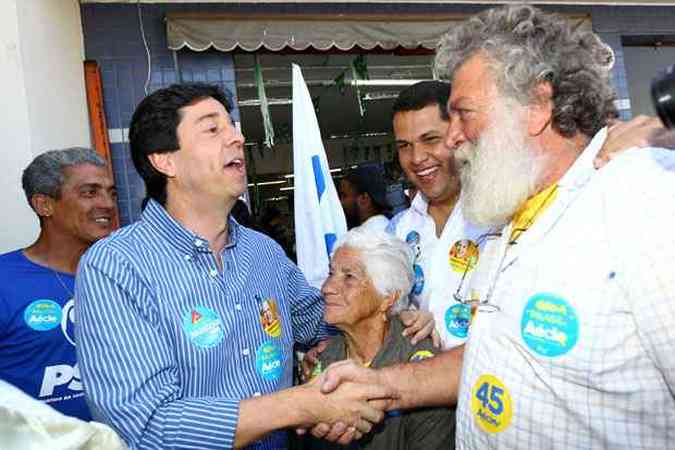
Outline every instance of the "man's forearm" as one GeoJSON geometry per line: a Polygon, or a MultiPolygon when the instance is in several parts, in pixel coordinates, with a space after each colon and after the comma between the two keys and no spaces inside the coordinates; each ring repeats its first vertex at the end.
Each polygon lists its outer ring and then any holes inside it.
{"type": "Polygon", "coordinates": [[[241,401],[235,439],[235,448],[240,448],[262,438],[267,434],[273,431],[293,427],[297,427],[311,423],[311,418],[308,412],[311,407],[311,400],[308,390],[301,387],[293,387],[265,396],[255,397],[241,401]]]}
{"type": "Polygon", "coordinates": [[[395,392],[397,396],[388,409],[392,410],[399,409],[407,409],[426,406],[452,406],[456,404],[462,366],[464,346],[463,345],[442,353],[434,357],[418,362],[397,365],[379,370],[380,377],[383,384],[395,392]]]}

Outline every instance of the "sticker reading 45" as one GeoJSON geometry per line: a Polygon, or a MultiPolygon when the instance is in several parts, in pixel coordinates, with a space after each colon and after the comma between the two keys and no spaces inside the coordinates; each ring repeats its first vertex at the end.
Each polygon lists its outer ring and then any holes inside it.
{"type": "Polygon", "coordinates": [[[489,433],[497,433],[502,431],[510,425],[513,413],[511,397],[508,390],[500,380],[492,375],[485,374],[479,377],[472,390],[471,403],[471,408],[475,421],[482,430],[489,433]]]}

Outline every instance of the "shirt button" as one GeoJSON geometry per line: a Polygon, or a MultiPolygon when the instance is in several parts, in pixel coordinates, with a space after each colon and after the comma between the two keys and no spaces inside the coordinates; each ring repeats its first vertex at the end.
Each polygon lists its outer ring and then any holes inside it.
{"type": "Polygon", "coordinates": [[[190,255],[186,254],[185,256],[184,254],[184,260],[186,261],[190,261],[192,259],[190,255]]]}
{"type": "Polygon", "coordinates": [[[209,275],[213,278],[215,278],[218,274],[217,270],[216,269],[212,269],[209,271],[209,275]]]}
{"type": "Polygon", "coordinates": [[[255,397],[258,397],[262,395],[261,392],[256,392],[252,395],[255,397]]]}
{"type": "Polygon", "coordinates": [[[242,306],[239,304],[235,304],[235,308],[237,311],[241,311],[242,310],[242,306]]]}
{"type": "Polygon", "coordinates": [[[200,240],[196,240],[195,239],[194,244],[197,247],[201,247],[202,245],[202,241],[200,240]]]}
{"type": "Polygon", "coordinates": [[[242,351],[242,353],[244,356],[248,356],[250,352],[248,348],[244,348],[242,351]]]}

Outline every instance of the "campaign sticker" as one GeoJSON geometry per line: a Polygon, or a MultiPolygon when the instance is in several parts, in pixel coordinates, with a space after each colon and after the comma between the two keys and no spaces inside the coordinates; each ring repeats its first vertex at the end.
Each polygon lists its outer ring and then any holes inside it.
{"type": "Polygon", "coordinates": [[[264,379],[268,381],[276,381],[281,377],[284,367],[283,358],[283,354],[280,347],[270,341],[266,341],[261,344],[256,353],[256,369],[259,375],[264,379]]]}
{"type": "Polygon", "coordinates": [[[486,374],[479,377],[472,390],[471,401],[471,408],[474,419],[479,427],[484,431],[488,433],[497,433],[506,429],[510,424],[513,413],[512,399],[508,390],[498,378],[492,375],[486,374]]]}
{"type": "Polygon", "coordinates": [[[478,262],[479,256],[479,249],[477,244],[470,240],[464,239],[455,242],[450,249],[449,254],[449,263],[453,271],[460,273],[470,272],[474,269],[478,262]]]}
{"type": "Polygon", "coordinates": [[[282,331],[281,320],[279,316],[277,305],[275,300],[271,298],[259,302],[260,308],[260,318],[261,324],[265,332],[270,336],[275,338],[280,336],[282,331]]]}
{"type": "Polygon", "coordinates": [[[202,306],[198,306],[185,314],[183,321],[183,328],[192,344],[201,348],[211,348],[216,346],[221,343],[224,337],[223,327],[220,318],[216,312],[208,308],[202,306]]]}
{"type": "Polygon", "coordinates": [[[472,314],[471,305],[459,303],[447,308],[445,315],[445,320],[446,330],[452,335],[459,338],[466,338],[468,334],[468,330],[472,319],[472,314]]]}
{"type": "Polygon", "coordinates": [[[62,310],[60,305],[54,301],[47,299],[38,299],[29,304],[24,311],[24,320],[27,325],[34,330],[39,331],[47,331],[60,326],[62,317],[62,310]]]}
{"type": "Polygon", "coordinates": [[[420,243],[421,239],[419,233],[414,230],[409,232],[406,236],[405,240],[406,242],[414,252],[416,258],[420,257],[421,250],[420,243]]]}
{"type": "Polygon", "coordinates": [[[425,282],[423,270],[419,265],[415,264],[413,267],[415,279],[411,292],[411,293],[415,295],[419,295],[423,291],[425,282]]]}
{"type": "Polygon", "coordinates": [[[571,350],[577,342],[579,333],[579,322],[575,309],[562,297],[549,293],[538,293],[531,297],[526,304],[521,321],[521,335],[528,347],[537,354],[547,357],[556,357],[564,354],[571,350]]]}
{"type": "Polygon", "coordinates": [[[434,355],[431,351],[427,350],[419,350],[414,353],[409,359],[410,362],[414,362],[419,361],[433,357],[434,355]]]}

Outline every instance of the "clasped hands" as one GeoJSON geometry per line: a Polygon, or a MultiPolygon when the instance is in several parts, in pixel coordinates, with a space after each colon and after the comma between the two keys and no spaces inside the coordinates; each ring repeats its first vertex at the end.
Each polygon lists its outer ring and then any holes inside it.
{"type": "MultiPolygon", "coordinates": [[[[315,437],[345,445],[354,440],[358,440],[365,434],[369,433],[376,424],[383,420],[386,411],[391,408],[398,395],[392,388],[385,386],[376,370],[364,368],[349,359],[331,364],[321,375],[302,387],[318,392],[319,404],[312,408],[309,416],[313,418],[306,423],[307,427],[312,427],[311,432],[315,437]]],[[[297,433],[301,435],[306,433],[308,428],[297,428],[297,433]]]]}

